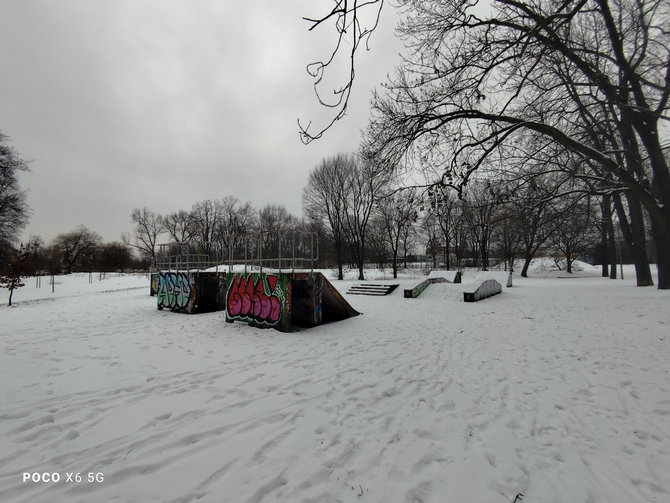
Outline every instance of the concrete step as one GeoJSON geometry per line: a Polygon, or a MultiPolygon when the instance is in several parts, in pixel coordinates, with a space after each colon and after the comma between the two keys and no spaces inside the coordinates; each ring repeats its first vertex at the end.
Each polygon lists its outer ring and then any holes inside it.
{"type": "Polygon", "coordinates": [[[353,286],[349,289],[347,293],[352,294],[361,295],[384,296],[389,294],[399,286],[398,284],[385,285],[379,284],[362,284],[353,286]]]}

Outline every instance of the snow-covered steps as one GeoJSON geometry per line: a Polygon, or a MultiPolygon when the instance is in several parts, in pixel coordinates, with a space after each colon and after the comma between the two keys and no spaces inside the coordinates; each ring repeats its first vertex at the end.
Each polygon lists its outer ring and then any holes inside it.
{"type": "Polygon", "coordinates": [[[363,295],[380,296],[384,296],[389,294],[399,286],[399,284],[361,284],[359,285],[355,285],[350,288],[347,293],[350,294],[363,295]]]}

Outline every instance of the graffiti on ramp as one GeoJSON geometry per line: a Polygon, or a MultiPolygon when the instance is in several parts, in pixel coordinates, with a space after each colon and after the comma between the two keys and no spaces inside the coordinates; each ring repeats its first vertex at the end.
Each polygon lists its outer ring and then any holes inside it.
{"type": "Polygon", "coordinates": [[[270,325],[276,325],[281,318],[282,310],[285,298],[281,289],[278,285],[279,276],[262,273],[253,273],[246,276],[242,274],[234,276],[229,286],[226,298],[227,314],[230,319],[270,325]]]}

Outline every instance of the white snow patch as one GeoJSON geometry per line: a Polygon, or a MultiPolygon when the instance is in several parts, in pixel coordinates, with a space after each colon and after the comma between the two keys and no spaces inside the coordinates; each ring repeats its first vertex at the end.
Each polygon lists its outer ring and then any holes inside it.
{"type": "Polygon", "coordinates": [[[462,284],[436,283],[415,299],[402,298],[402,288],[416,281],[416,277],[400,277],[401,288],[387,297],[347,296],[352,280],[332,282],[362,316],[289,334],[226,323],[221,313],[190,315],[158,311],[146,276],[121,275],[90,283],[87,275],[57,277],[56,293],[30,282],[14,294],[15,307],[0,306],[0,502],[73,502],[87,501],[164,502],[512,502],[519,493],[525,502],[670,502],[670,343],[668,339],[670,291],[634,287],[634,275],[629,267],[624,281],[584,275],[576,281],[541,276],[555,274],[547,269],[530,278],[514,277],[514,289],[477,303],[462,303],[462,284]],[[23,473],[60,473],[59,483],[23,482],[23,473]],[[66,473],[104,474],[104,482],[65,483],[66,473]]]}

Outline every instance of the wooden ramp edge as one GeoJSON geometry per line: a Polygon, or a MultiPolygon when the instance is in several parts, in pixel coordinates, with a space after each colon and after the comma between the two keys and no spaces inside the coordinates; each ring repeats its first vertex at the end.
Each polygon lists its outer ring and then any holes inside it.
{"type": "Polygon", "coordinates": [[[331,282],[327,279],[325,275],[321,274],[323,282],[322,297],[324,321],[333,321],[340,320],[356,316],[358,316],[360,313],[354,309],[340,293],[331,282]]]}

